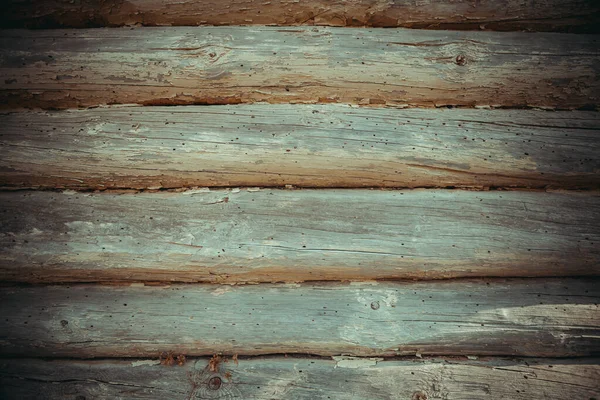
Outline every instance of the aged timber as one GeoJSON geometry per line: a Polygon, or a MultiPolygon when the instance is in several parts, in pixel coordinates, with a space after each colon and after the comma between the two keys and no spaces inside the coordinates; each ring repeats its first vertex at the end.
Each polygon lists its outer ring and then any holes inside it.
{"type": "Polygon", "coordinates": [[[166,350],[197,357],[217,353],[252,355],[280,353],[300,353],[326,356],[345,355],[369,356],[420,355],[482,355],[558,357],[595,355],[600,350],[599,285],[595,279],[566,279],[446,281],[415,283],[377,283],[355,284],[316,283],[303,285],[273,284],[231,286],[198,285],[148,286],[101,286],[91,285],[24,287],[5,287],[0,289],[0,336],[2,340],[1,356],[38,357],[153,357],[166,350]]]}
{"type": "Polygon", "coordinates": [[[548,112],[527,110],[367,109],[337,105],[293,105],[281,104],[202,107],[116,107],[54,112],[28,112],[0,114],[2,156],[0,160],[0,186],[4,188],[131,189],[161,189],[193,187],[244,186],[279,187],[286,185],[327,188],[336,187],[453,187],[482,188],[486,187],[600,189],[600,113],[588,111],[548,112]]]}
{"type": "Polygon", "coordinates": [[[471,1],[467,0],[419,1],[393,0],[283,0],[272,1],[252,0],[204,0],[200,1],[184,0],[80,0],[76,1],[52,0],[42,0],[34,2],[23,0],[7,0],[0,21],[3,27],[32,27],[36,28],[121,26],[139,24],[148,25],[317,25],[395,27],[446,29],[541,30],[546,31],[597,32],[600,10],[598,3],[592,0],[495,0],[471,1]]]}
{"type": "Polygon", "coordinates": [[[508,398],[516,400],[553,400],[597,398],[600,394],[600,367],[597,359],[533,359],[519,360],[488,358],[477,360],[469,360],[462,358],[446,358],[388,361],[376,358],[336,357],[335,361],[318,358],[274,357],[241,358],[236,362],[230,357],[223,357],[220,363],[209,364],[209,359],[188,358],[183,366],[160,364],[158,357],[151,359],[79,361],[73,360],[0,359],[0,397],[6,400],[55,399],[73,398],[150,399],[236,398],[267,399],[280,398],[306,400],[333,398],[343,400],[400,399],[464,399],[465,392],[472,400],[494,400],[508,398]]]}
{"type": "Polygon", "coordinates": [[[451,106],[583,108],[598,108],[600,88],[600,50],[597,36],[548,33],[518,33],[438,31],[399,29],[380,29],[241,27],[145,28],[36,31],[6,30],[0,34],[0,66],[3,76],[0,86],[0,101],[3,108],[37,107],[61,108],[130,103],[149,105],[232,104],[264,101],[271,103],[328,102],[375,105],[435,107],[451,106]]]}
{"type": "Polygon", "coordinates": [[[598,193],[484,192],[445,190],[382,191],[376,190],[216,190],[200,189],[182,193],[98,194],[17,191],[0,193],[0,247],[0,279],[15,282],[111,282],[152,281],[233,283],[320,280],[406,279],[427,279],[492,276],[543,276],[598,275],[600,262],[600,198],[598,193]]]}

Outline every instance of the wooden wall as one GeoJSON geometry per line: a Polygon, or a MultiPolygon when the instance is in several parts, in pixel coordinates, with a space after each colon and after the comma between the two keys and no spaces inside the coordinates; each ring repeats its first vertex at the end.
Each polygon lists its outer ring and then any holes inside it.
{"type": "Polygon", "coordinates": [[[8,399],[530,399],[600,398],[600,283],[600,90],[599,3],[586,0],[500,1],[310,0],[292,1],[8,0],[0,20],[0,149],[0,397],[8,399]]]}

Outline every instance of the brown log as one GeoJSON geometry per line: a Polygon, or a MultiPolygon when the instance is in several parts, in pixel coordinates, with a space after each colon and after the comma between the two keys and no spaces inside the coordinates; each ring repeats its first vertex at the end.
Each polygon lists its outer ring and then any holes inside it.
{"type": "Polygon", "coordinates": [[[598,2],[591,0],[483,0],[479,1],[463,0],[422,0],[418,1],[398,0],[220,0],[127,0],[37,0],[6,0],[0,22],[5,27],[51,28],[120,26],[140,24],[148,26],[174,25],[305,25],[396,27],[443,29],[471,29],[597,32],[600,10],[598,2]]]}

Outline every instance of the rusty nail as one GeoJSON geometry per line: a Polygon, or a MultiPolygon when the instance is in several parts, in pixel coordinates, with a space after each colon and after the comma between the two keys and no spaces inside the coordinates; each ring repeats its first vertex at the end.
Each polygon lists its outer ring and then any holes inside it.
{"type": "Polygon", "coordinates": [[[374,310],[376,310],[380,308],[380,305],[378,301],[375,301],[371,303],[371,308],[374,310]]]}
{"type": "Polygon", "coordinates": [[[461,66],[465,65],[467,60],[465,55],[459,54],[461,55],[457,55],[456,60],[456,64],[461,65],[461,66]]]}
{"type": "Polygon", "coordinates": [[[213,390],[217,390],[221,387],[222,381],[220,377],[216,376],[214,376],[209,380],[208,385],[209,389],[213,390]]]}
{"type": "Polygon", "coordinates": [[[208,54],[210,55],[209,56],[212,58],[214,58],[216,55],[216,53],[212,52],[208,54]]]}

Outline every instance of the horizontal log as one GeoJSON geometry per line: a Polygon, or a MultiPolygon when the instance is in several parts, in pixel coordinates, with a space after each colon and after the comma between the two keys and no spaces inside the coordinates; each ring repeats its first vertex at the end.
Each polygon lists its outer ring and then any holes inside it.
{"type": "Polygon", "coordinates": [[[235,363],[231,358],[225,358],[211,370],[208,359],[190,359],[182,366],[159,365],[158,360],[109,360],[87,361],[66,360],[0,359],[0,396],[4,399],[84,399],[109,398],[113,399],[220,398],[269,399],[278,398],[311,400],[328,398],[356,400],[387,399],[464,399],[465,393],[472,400],[494,400],[498,399],[537,400],[591,399],[599,396],[600,365],[598,359],[529,359],[525,361],[502,359],[469,360],[459,359],[438,359],[383,361],[379,359],[355,359],[342,356],[335,361],[315,358],[268,357],[264,358],[242,359],[235,363]]]}
{"type": "Polygon", "coordinates": [[[466,0],[425,1],[385,0],[289,0],[270,1],[250,0],[205,0],[201,1],[159,0],[85,0],[74,2],[59,0],[7,0],[6,8],[0,18],[3,27],[31,27],[35,28],[120,26],[137,24],[150,25],[247,25],[251,24],[360,26],[450,29],[537,30],[585,32],[598,30],[600,8],[597,2],[586,0],[529,0],[525,1],[509,0],[486,0],[474,2],[466,0]]]}
{"type": "Polygon", "coordinates": [[[0,70],[4,78],[0,83],[0,102],[3,108],[28,107],[61,108],[130,103],[149,105],[228,104],[266,101],[271,103],[326,102],[425,107],[466,106],[580,108],[598,108],[600,53],[597,36],[538,33],[455,32],[400,29],[381,29],[238,27],[146,28],[35,31],[5,30],[0,36],[0,70]]]}
{"type": "Polygon", "coordinates": [[[338,105],[247,105],[204,107],[116,107],[44,113],[32,112],[0,114],[2,157],[0,161],[0,186],[6,188],[131,189],[233,186],[362,187],[439,187],[600,188],[600,113],[579,111],[551,112],[524,110],[413,109],[399,110],[381,108],[363,109],[338,105]]]}
{"type": "Polygon", "coordinates": [[[40,192],[0,192],[0,280],[32,283],[153,281],[231,283],[258,282],[298,282],[308,280],[423,279],[491,276],[495,277],[596,276],[600,271],[600,197],[598,193],[482,192],[435,190],[393,191],[356,190],[211,190],[205,189],[181,193],[95,194],[40,192]]]}
{"type": "Polygon", "coordinates": [[[557,357],[594,355],[600,350],[600,311],[597,305],[600,291],[597,279],[563,279],[540,280],[446,281],[420,283],[316,284],[273,284],[230,286],[199,285],[147,286],[102,286],[86,285],[64,286],[10,287],[0,288],[0,309],[3,321],[0,327],[1,357],[153,357],[166,350],[195,357],[220,353],[250,355],[297,353],[326,356],[345,355],[368,356],[425,355],[481,355],[557,357]]]}

